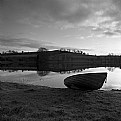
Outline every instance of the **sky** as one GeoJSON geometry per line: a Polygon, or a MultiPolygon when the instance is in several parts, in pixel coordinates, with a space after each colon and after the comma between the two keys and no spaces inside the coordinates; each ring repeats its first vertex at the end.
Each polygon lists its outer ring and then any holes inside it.
{"type": "Polygon", "coordinates": [[[0,0],[0,52],[8,50],[25,51],[37,51],[39,47],[45,47],[49,49],[70,48],[75,49],[79,49],[90,54],[107,54],[112,53],[117,54],[121,54],[121,0],[0,0]]]}

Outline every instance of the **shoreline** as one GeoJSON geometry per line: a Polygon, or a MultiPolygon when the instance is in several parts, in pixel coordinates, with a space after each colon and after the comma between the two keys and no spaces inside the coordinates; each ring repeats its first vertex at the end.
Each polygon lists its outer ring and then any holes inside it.
{"type": "Polygon", "coordinates": [[[98,90],[85,92],[78,90],[74,90],[66,88],[53,88],[41,86],[29,85],[15,83],[5,82],[0,82],[0,88],[1,86],[0,93],[1,98],[0,103],[0,114],[2,118],[1,117],[2,120],[23,121],[40,121],[38,120],[47,121],[75,121],[79,120],[90,121],[105,121],[107,120],[120,121],[121,117],[121,91],[119,90],[114,90],[108,91],[98,90]]]}

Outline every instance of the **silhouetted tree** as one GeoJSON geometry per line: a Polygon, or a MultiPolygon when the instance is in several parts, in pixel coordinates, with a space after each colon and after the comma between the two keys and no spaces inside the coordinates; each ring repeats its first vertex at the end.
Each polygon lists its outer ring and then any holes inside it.
{"type": "Polygon", "coordinates": [[[61,48],[60,51],[66,51],[66,49],[65,48],[61,48]]]}
{"type": "Polygon", "coordinates": [[[49,51],[47,50],[49,49],[42,47],[40,47],[37,52],[49,51]]]}
{"type": "Polygon", "coordinates": [[[17,51],[13,50],[9,50],[4,53],[19,53],[17,51]]]}

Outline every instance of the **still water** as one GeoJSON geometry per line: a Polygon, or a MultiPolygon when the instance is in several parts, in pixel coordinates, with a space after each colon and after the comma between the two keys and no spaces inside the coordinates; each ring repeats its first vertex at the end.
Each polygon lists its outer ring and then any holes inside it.
{"type": "Polygon", "coordinates": [[[35,85],[46,86],[56,88],[66,88],[66,86],[64,84],[64,79],[70,76],[79,74],[90,73],[103,72],[107,72],[107,78],[103,85],[101,89],[106,90],[117,89],[121,89],[121,69],[117,67],[98,67],[96,68],[88,68],[84,70],[76,70],[60,72],[44,71],[28,71],[16,70],[18,71],[12,70],[1,70],[0,73],[0,80],[3,82],[10,82],[17,83],[30,84],[35,85]]]}

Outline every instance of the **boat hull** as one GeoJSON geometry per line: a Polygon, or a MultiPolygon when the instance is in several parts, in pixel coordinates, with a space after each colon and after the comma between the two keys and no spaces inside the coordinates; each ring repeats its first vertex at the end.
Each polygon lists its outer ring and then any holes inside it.
{"type": "Polygon", "coordinates": [[[68,77],[65,79],[64,80],[64,84],[69,88],[73,89],[88,90],[96,90],[101,88],[107,76],[107,75],[106,71],[105,73],[91,73],[81,74],[75,75],[68,77]]]}

